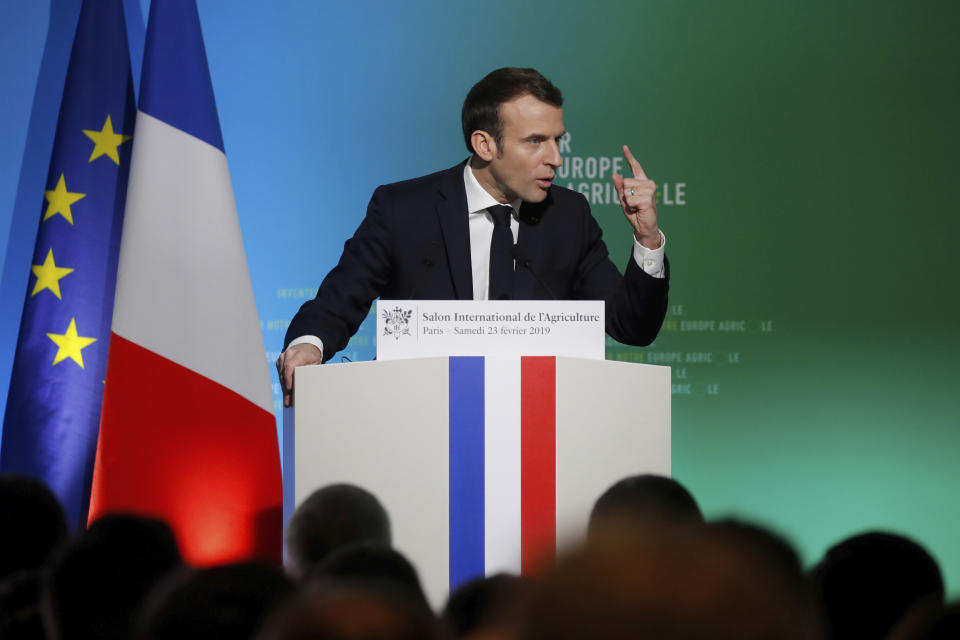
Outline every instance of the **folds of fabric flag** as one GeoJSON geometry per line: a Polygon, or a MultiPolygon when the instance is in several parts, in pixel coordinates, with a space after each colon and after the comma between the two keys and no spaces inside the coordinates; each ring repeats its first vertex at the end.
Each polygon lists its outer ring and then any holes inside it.
{"type": "Polygon", "coordinates": [[[279,457],[267,367],[195,3],[154,0],[149,17],[139,111],[119,265],[111,347],[91,502],[91,519],[110,511],[127,510],[159,516],[172,524],[187,560],[202,564],[254,557],[279,559],[281,550],[281,494],[279,457]]]}
{"type": "Polygon", "coordinates": [[[5,472],[22,472],[45,481],[59,497],[73,526],[85,525],[106,368],[117,263],[135,114],[128,46],[121,0],[84,0],[68,68],[26,298],[4,420],[0,467],[5,472]]]}

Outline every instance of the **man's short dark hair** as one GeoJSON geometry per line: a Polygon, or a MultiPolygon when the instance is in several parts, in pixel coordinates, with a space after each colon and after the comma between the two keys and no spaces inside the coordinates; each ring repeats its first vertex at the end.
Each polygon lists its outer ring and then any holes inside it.
{"type": "Polygon", "coordinates": [[[348,484],[332,484],[315,491],[297,507],[288,526],[286,543],[288,554],[295,572],[302,576],[319,564],[333,551],[343,546],[365,542],[389,546],[391,542],[391,532],[388,514],[374,495],[359,487],[348,484]]]}
{"type": "Polygon", "coordinates": [[[472,133],[478,130],[486,131],[495,139],[499,153],[503,138],[503,124],[499,109],[502,104],[524,95],[530,95],[538,100],[559,108],[563,101],[561,91],[534,68],[505,67],[492,71],[473,86],[467,95],[462,108],[462,125],[464,138],[467,149],[472,155],[474,151],[471,141],[472,133]]]}

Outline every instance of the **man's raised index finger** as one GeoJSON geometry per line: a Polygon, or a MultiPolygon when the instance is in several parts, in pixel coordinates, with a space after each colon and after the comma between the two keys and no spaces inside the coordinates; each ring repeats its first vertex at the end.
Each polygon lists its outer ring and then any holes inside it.
{"type": "Polygon", "coordinates": [[[635,158],[627,145],[623,145],[623,154],[631,168],[634,178],[647,180],[647,177],[641,165],[635,158]]]}

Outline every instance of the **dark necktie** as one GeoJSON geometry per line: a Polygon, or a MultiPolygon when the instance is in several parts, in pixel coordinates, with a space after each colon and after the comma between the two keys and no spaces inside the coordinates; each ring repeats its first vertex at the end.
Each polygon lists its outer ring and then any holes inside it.
{"type": "Polygon", "coordinates": [[[489,300],[511,299],[513,291],[514,260],[510,252],[514,244],[510,223],[513,210],[510,205],[495,205],[487,209],[491,214],[495,224],[491,242],[489,269],[489,300]]]}

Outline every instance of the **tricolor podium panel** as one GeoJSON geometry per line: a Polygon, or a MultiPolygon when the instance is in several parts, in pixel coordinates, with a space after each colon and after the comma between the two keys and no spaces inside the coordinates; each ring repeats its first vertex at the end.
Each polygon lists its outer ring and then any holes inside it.
{"type": "Polygon", "coordinates": [[[591,507],[598,496],[617,479],[636,473],[670,474],[670,369],[666,367],[572,358],[538,357],[448,357],[322,365],[297,368],[295,406],[284,415],[284,518],[315,489],[331,483],[353,483],[374,492],[390,513],[395,547],[412,559],[432,603],[441,604],[451,588],[473,577],[502,571],[530,573],[553,559],[558,546],[583,535],[591,507]]]}

